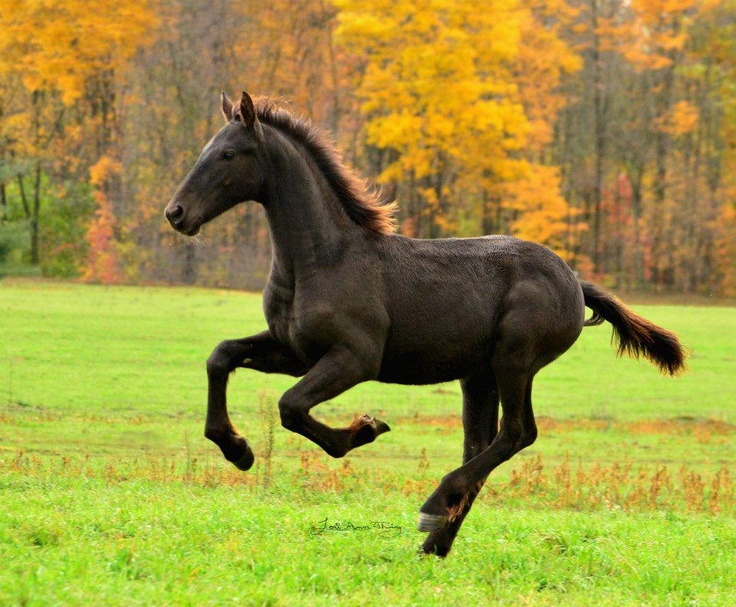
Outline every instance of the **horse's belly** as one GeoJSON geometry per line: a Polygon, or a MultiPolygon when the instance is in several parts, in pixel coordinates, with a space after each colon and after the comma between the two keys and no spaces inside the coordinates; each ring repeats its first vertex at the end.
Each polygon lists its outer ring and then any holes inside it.
{"type": "Polygon", "coordinates": [[[432,384],[445,382],[467,377],[484,364],[488,359],[484,356],[479,356],[478,352],[466,354],[462,356],[435,356],[411,352],[401,354],[385,356],[377,379],[382,382],[415,385],[432,384]]]}

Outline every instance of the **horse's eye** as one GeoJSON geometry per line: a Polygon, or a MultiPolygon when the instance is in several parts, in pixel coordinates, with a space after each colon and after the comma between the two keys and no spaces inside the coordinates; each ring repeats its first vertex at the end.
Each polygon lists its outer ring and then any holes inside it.
{"type": "Polygon", "coordinates": [[[231,160],[235,158],[236,154],[235,152],[231,150],[226,150],[228,151],[223,152],[222,158],[226,160],[231,160]]]}

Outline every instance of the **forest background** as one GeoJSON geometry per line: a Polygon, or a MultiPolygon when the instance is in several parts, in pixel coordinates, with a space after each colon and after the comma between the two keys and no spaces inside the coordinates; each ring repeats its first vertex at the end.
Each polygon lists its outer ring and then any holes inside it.
{"type": "Polygon", "coordinates": [[[270,255],[268,229],[260,208],[248,203],[212,223],[196,241],[176,235],[163,220],[163,208],[205,144],[220,127],[219,90],[266,95],[329,131],[350,165],[389,199],[399,200],[400,232],[417,237],[469,236],[504,232],[543,243],[558,252],[582,275],[620,290],[736,296],[736,0],[372,0],[273,0],[267,4],[248,0],[115,0],[103,11],[91,10],[87,0],[1,0],[0,19],[0,274],[40,274],[95,282],[180,283],[259,289],[267,278],[270,255]]]}

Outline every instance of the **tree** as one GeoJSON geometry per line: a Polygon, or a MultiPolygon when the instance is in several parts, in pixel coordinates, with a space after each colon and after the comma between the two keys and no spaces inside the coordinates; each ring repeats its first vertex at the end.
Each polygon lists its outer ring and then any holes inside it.
{"type": "Polygon", "coordinates": [[[440,0],[364,3],[347,0],[337,1],[340,13],[339,42],[348,52],[365,57],[357,92],[366,120],[365,132],[368,145],[391,152],[378,180],[395,186],[401,205],[404,232],[431,237],[457,232],[471,218],[472,232],[512,230],[521,209],[517,202],[506,202],[508,183],[527,181],[527,189],[539,181],[534,177],[540,173],[524,152],[534,137],[533,155],[539,156],[552,128],[547,124],[559,106],[557,97],[545,115],[541,98],[552,91],[562,70],[575,68],[575,59],[569,54],[551,55],[548,69],[530,60],[537,49],[565,49],[552,26],[537,34],[535,27],[537,15],[514,0],[452,3],[440,0]]]}
{"type": "MultiPolygon", "coordinates": [[[[42,176],[59,170],[71,151],[65,148],[70,130],[85,130],[84,137],[69,137],[81,143],[81,150],[89,165],[104,155],[115,151],[114,141],[117,124],[115,78],[121,76],[140,45],[146,42],[157,21],[147,2],[129,0],[113,3],[102,10],[90,10],[89,4],[81,0],[9,0],[0,5],[0,22],[4,35],[0,44],[0,77],[5,82],[23,83],[23,93],[14,103],[11,120],[24,123],[31,136],[11,140],[6,136],[0,148],[0,159],[13,158],[15,166],[21,168],[17,174],[19,195],[31,226],[31,262],[37,265],[40,261],[39,240],[42,176]],[[91,154],[85,154],[90,140],[94,143],[91,154]]],[[[3,124],[0,132],[6,133],[11,125],[3,124]]],[[[8,118],[4,109],[0,116],[4,123],[8,118]]]]}
{"type": "Polygon", "coordinates": [[[95,215],[89,226],[86,236],[88,243],[88,253],[82,280],[89,282],[114,283],[120,281],[119,261],[114,240],[116,219],[110,202],[107,193],[115,189],[115,182],[119,180],[122,168],[119,163],[107,157],[102,157],[90,170],[90,181],[95,189],[93,195],[96,205],[95,215]]]}
{"type": "Polygon", "coordinates": [[[257,205],[243,205],[208,226],[195,242],[177,236],[162,220],[161,209],[221,120],[216,100],[221,89],[265,93],[331,131],[353,165],[382,184],[385,198],[399,197],[403,233],[420,236],[510,233],[549,244],[580,272],[623,289],[653,288],[726,293],[734,291],[734,200],[736,196],[736,33],[734,0],[465,0],[379,0],[368,4],[350,0],[276,0],[271,3],[182,0],[122,0],[97,11],[81,0],[6,0],[0,4],[0,225],[0,254],[18,259],[16,242],[26,238],[25,255],[46,271],[66,276],[84,274],[91,280],[165,281],[259,288],[268,274],[270,246],[266,223],[257,205]]]}

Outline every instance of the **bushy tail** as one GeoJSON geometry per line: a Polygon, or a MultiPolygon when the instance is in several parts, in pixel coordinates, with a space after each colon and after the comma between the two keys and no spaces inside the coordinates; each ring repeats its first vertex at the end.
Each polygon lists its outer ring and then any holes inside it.
{"type": "Polygon", "coordinates": [[[642,355],[656,365],[663,372],[675,375],[684,370],[686,354],[675,334],[655,325],[627,308],[624,304],[611,294],[593,284],[581,281],[585,304],[594,314],[585,322],[585,326],[595,326],[607,321],[612,325],[617,343],[618,356],[625,354],[637,358],[642,355]]]}

